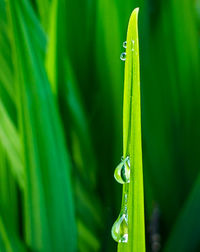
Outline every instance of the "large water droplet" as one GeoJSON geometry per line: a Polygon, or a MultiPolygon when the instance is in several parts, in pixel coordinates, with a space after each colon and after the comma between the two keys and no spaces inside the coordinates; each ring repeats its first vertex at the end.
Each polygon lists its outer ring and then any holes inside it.
{"type": "Polygon", "coordinates": [[[124,53],[121,53],[120,58],[123,62],[124,61],[126,60],[126,52],[122,52],[124,53]]]}
{"type": "Polygon", "coordinates": [[[122,159],[122,160],[118,166],[116,168],[114,174],[114,176],[117,182],[121,184],[128,183],[130,182],[130,162],[129,157],[124,158],[126,159],[122,159]]]}
{"type": "Polygon", "coordinates": [[[124,41],[123,43],[123,47],[126,48],[127,48],[127,41],[124,41]]]}
{"type": "Polygon", "coordinates": [[[128,216],[123,211],[119,216],[115,222],[112,227],[111,233],[114,240],[117,242],[122,243],[120,242],[127,243],[128,241],[128,216]]]}

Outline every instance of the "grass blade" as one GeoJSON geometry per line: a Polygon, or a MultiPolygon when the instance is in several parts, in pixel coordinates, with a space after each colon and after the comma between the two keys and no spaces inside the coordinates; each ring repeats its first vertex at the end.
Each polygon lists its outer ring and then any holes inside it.
{"type": "Polygon", "coordinates": [[[140,251],[141,252],[145,251],[145,240],[144,217],[144,207],[143,184],[142,157],[141,134],[141,122],[140,99],[140,87],[139,64],[139,53],[138,30],[138,8],[136,8],[131,15],[128,27],[125,69],[124,94],[123,123],[123,156],[125,157],[130,156],[130,183],[123,185],[123,194],[128,193],[128,243],[119,243],[118,250],[120,252],[125,251],[136,252],[140,251]]]}
{"type": "Polygon", "coordinates": [[[2,145],[4,148],[6,152],[12,166],[12,169],[13,173],[16,177],[20,186],[24,188],[24,170],[22,162],[21,145],[18,133],[16,129],[8,115],[6,110],[4,107],[2,102],[0,100],[0,112],[1,116],[0,129],[0,137],[2,145]]]}
{"type": "Polygon", "coordinates": [[[78,169],[82,177],[86,181],[90,179],[91,188],[94,188],[95,180],[95,173],[96,169],[94,149],[92,143],[86,115],[80,93],[80,89],[69,57],[69,51],[67,47],[68,37],[67,30],[64,23],[68,22],[66,17],[67,9],[66,2],[62,1],[54,0],[51,5],[51,12],[48,48],[46,60],[46,67],[52,90],[58,101],[63,121],[64,127],[68,130],[67,134],[71,141],[73,159],[76,169],[78,169]],[[71,121],[65,120],[66,108],[71,121]],[[85,167],[87,167],[87,173],[85,173],[85,167]],[[79,149],[79,153],[77,156],[77,149],[79,149]]]}
{"type": "Polygon", "coordinates": [[[198,251],[199,245],[200,221],[199,217],[200,207],[199,201],[200,195],[200,175],[199,175],[190,194],[184,205],[181,212],[180,213],[170,234],[163,251],[167,252],[174,251],[179,251],[183,252],[192,251],[198,251]]]}
{"type": "MultiPolygon", "coordinates": [[[[58,57],[57,49],[58,43],[58,24],[58,20],[59,16],[61,18],[58,7],[59,7],[58,0],[53,0],[50,6],[50,10],[49,27],[49,39],[47,53],[46,64],[46,68],[48,76],[51,86],[53,92],[57,97],[57,83],[58,73],[57,74],[58,57]]],[[[61,22],[60,22],[61,24],[63,23],[61,22]]]]}
{"type": "Polygon", "coordinates": [[[41,21],[42,24],[45,29],[46,30],[48,26],[49,8],[50,2],[49,0],[45,0],[39,1],[41,0],[36,0],[37,5],[41,21]]]}
{"type": "Polygon", "coordinates": [[[20,0],[16,2],[8,1],[8,7],[10,18],[11,16],[14,62],[16,77],[17,96],[20,130],[20,135],[22,142],[23,160],[25,168],[25,198],[25,222],[26,242],[33,250],[40,251],[66,251],[66,247],[70,251],[76,251],[76,233],[75,220],[70,177],[69,175],[70,163],[66,148],[58,110],[55,103],[46,74],[43,59],[38,48],[37,41],[33,40],[31,34],[34,30],[36,36],[38,29],[38,22],[31,8],[29,1],[20,0]],[[30,22],[32,29],[29,29],[30,22]]]}
{"type": "Polygon", "coordinates": [[[12,229],[7,228],[4,223],[0,215],[0,251],[3,252],[25,252],[26,250],[24,246],[19,239],[11,230],[12,229]]]}

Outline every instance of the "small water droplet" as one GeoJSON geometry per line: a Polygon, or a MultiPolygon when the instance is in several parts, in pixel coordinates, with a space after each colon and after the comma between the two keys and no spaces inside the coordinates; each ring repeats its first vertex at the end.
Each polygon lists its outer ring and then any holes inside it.
{"type": "Polygon", "coordinates": [[[116,168],[114,174],[114,176],[117,182],[121,184],[128,183],[130,182],[130,161],[129,157],[124,158],[126,159],[122,159],[122,160],[118,166],[116,168]]]}
{"type": "Polygon", "coordinates": [[[120,58],[123,62],[124,61],[126,60],[126,52],[122,52],[124,53],[121,53],[120,58]]]}
{"type": "Polygon", "coordinates": [[[127,48],[127,41],[124,41],[123,43],[123,47],[126,48],[127,48]]]}
{"type": "Polygon", "coordinates": [[[128,241],[128,218],[127,214],[126,214],[122,212],[119,216],[115,222],[112,227],[111,233],[113,238],[116,242],[123,243],[127,243],[128,241]]]}

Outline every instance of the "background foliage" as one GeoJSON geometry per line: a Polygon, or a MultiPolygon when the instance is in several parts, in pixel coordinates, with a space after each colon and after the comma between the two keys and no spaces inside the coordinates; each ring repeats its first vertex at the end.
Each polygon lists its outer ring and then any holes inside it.
{"type": "Polygon", "coordinates": [[[151,0],[140,1],[132,0],[71,1],[59,0],[0,0],[0,251],[67,251],[97,251],[116,251],[116,244],[112,239],[110,233],[111,227],[119,212],[121,200],[121,187],[115,183],[113,176],[114,169],[122,157],[122,119],[123,73],[124,63],[119,60],[130,14],[135,7],[140,6],[139,25],[141,70],[142,122],[146,231],[147,251],[164,251],[199,251],[200,217],[200,177],[199,170],[200,116],[200,63],[199,50],[200,0],[169,0],[165,1],[151,0]]]}

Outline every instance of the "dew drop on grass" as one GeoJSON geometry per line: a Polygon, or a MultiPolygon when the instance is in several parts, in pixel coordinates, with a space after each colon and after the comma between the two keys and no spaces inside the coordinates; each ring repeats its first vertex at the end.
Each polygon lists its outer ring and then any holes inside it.
{"type": "Polygon", "coordinates": [[[118,218],[115,223],[114,223],[111,231],[113,239],[117,242],[121,243],[121,242],[125,243],[128,242],[128,222],[125,214],[120,214],[118,218]]]}
{"type": "Polygon", "coordinates": [[[121,53],[120,58],[123,62],[124,61],[126,60],[126,52],[122,52],[124,53],[121,53]]]}
{"type": "MultiPolygon", "coordinates": [[[[132,42],[131,47],[132,47],[131,50],[134,51],[134,47],[135,41],[133,40],[130,41],[132,42]]],[[[127,48],[127,41],[124,41],[123,43],[123,47],[126,48],[127,48]]]]}
{"type": "Polygon", "coordinates": [[[123,43],[123,47],[126,48],[127,46],[127,41],[124,41],[123,43]]]}
{"type": "Polygon", "coordinates": [[[122,206],[122,209],[117,219],[114,223],[112,227],[111,233],[114,240],[119,243],[127,243],[128,241],[128,222],[127,205],[127,196],[125,193],[124,198],[124,204],[126,204],[122,206]]]}
{"type": "Polygon", "coordinates": [[[128,183],[130,182],[130,161],[129,157],[124,158],[126,159],[122,159],[122,160],[118,166],[116,168],[114,172],[114,177],[117,182],[121,184],[128,183]]]}

